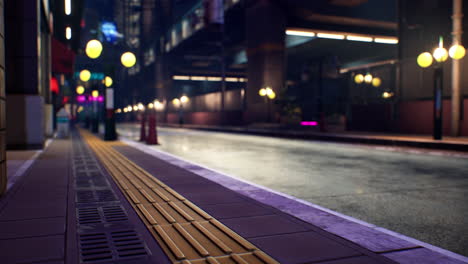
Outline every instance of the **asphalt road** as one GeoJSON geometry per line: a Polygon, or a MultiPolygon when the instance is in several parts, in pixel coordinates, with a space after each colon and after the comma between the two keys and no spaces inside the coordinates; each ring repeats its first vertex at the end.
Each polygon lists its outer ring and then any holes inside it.
{"type": "MultiPolygon", "coordinates": [[[[437,155],[405,149],[391,149],[371,146],[297,140],[169,128],[160,128],[158,132],[161,145],[156,148],[202,165],[299,198],[356,218],[463,255],[468,256],[468,156],[437,155]]],[[[118,125],[120,135],[135,139],[139,136],[139,128],[134,125],[118,125]]]]}

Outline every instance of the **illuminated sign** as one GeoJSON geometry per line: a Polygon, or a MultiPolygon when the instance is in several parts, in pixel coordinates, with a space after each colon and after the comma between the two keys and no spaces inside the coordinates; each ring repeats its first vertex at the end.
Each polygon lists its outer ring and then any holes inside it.
{"type": "Polygon", "coordinates": [[[101,25],[101,30],[107,42],[114,43],[118,40],[117,39],[122,37],[123,36],[119,33],[118,32],[116,26],[114,22],[103,22],[101,25]]]}
{"type": "MultiPolygon", "coordinates": [[[[91,75],[90,80],[103,80],[105,77],[104,73],[98,73],[92,72],[91,75]]],[[[81,78],[80,77],[80,72],[75,72],[74,77],[77,79],[81,78]]]]}

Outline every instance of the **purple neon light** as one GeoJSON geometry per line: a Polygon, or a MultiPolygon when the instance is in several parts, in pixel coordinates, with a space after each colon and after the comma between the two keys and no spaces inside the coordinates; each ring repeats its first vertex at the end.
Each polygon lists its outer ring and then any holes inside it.
{"type": "Polygon", "coordinates": [[[302,121],[300,124],[303,126],[317,126],[318,124],[318,122],[314,121],[302,121]]]}
{"type": "Polygon", "coordinates": [[[98,96],[97,99],[98,102],[103,102],[104,101],[104,97],[102,96],[98,96]]]}
{"type": "Polygon", "coordinates": [[[81,95],[79,96],[77,96],[77,101],[81,103],[86,101],[86,97],[81,95]]]}

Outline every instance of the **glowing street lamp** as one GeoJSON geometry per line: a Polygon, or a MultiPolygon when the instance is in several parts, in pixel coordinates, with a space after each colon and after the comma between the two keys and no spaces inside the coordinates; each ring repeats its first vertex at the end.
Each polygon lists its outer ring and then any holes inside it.
{"type": "Polygon", "coordinates": [[[185,103],[189,101],[189,98],[187,96],[183,95],[180,99],[181,104],[182,103],[185,103]]]}
{"type": "Polygon", "coordinates": [[[466,51],[464,47],[462,45],[456,44],[449,49],[449,56],[453,59],[457,60],[461,59],[466,55],[466,51]]]}
{"type": "Polygon", "coordinates": [[[373,76],[369,73],[367,73],[364,77],[364,82],[370,84],[372,82],[373,76]]]}
{"type": "Polygon", "coordinates": [[[360,84],[364,82],[364,76],[362,74],[359,74],[355,75],[354,79],[355,83],[360,84]]]}
{"type": "Polygon", "coordinates": [[[81,81],[85,82],[89,81],[91,77],[91,73],[90,71],[85,69],[86,70],[82,70],[79,75],[81,81]]]}
{"type": "Polygon", "coordinates": [[[108,87],[112,86],[113,82],[112,78],[108,76],[107,75],[104,79],[104,83],[106,87],[108,87]]]}
{"type": "Polygon", "coordinates": [[[422,52],[417,58],[417,62],[420,67],[425,68],[426,68],[432,65],[433,61],[433,58],[431,53],[427,52],[422,52]]]}
{"type": "Polygon", "coordinates": [[[382,82],[380,78],[376,77],[372,79],[372,84],[374,87],[378,87],[380,86],[382,82]]]}
{"type": "Polygon", "coordinates": [[[124,52],[121,57],[121,61],[122,65],[123,65],[128,68],[133,67],[136,63],[136,56],[131,52],[124,52]]]}
{"type": "Polygon", "coordinates": [[[93,90],[91,94],[94,99],[95,97],[95,99],[99,97],[99,92],[97,90],[93,90]]]}
{"type": "Polygon", "coordinates": [[[275,93],[272,89],[268,87],[267,89],[266,87],[266,94],[268,98],[272,100],[276,98],[276,94],[275,93]]]}
{"type": "Polygon", "coordinates": [[[266,88],[261,88],[259,91],[259,95],[266,98],[267,102],[267,108],[268,120],[270,123],[271,119],[271,109],[270,111],[271,105],[270,107],[271,102],[270,101],[276,98],[276,93],[270,88],[272,87],[264,87],[266,88]]]}
{"type": "Polygon", "coordinates": [[[77,85],[76,92],[78,95],[82,95],[84,93],[85,89],[82,85],[79,85],[78,87],[77,85]]]}
{"type": "Polygon", "coordinates": [[[88,57],[92,59],[96,59],[101,55],[103,48],[101,42],[95,39],[93,39],[88,42],[86,46],[85,51],[88,57]]]}
{"type": "Polygon", "coordinates": [[[439,36],[439,45],[434,51],[432,55],[428,52],[424,52],[419,55],[417,59],[417,63],[420,67],[425,68],[431,66],[433,61],[432,58],[436,61],[434,73],[434,92],[433,131],[433,138],[436,140],[442,140],[442,118],[443,112],[442,108],[443,78],[443,70],[442,63],[446,61],[450,55],[450,57],[455,60],[458,60],[464,57],[466,52],[465,48],[458,44],[453,45],[449,50],[449,52],[444,48],[443,43],[443,38],[439,36]]]}
{"type": "Polygon", "coordinates": [[[137,106],[139,111],[141,111],[145,110],[145,106],[141,103],[137,103],[139,104],[137,106]]]}
{"type": "Polygon", "coordinates": [[[178,98],[174,98],[172,101],[172,102],[176,107],[180,106],[180,99],[178,98]]]}

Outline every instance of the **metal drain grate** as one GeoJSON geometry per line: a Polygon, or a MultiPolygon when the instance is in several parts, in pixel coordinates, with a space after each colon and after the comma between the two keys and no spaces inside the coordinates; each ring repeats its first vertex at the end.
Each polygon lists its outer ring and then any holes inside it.
{"type": "Polygon", "coordinates": [[[79,203],[90,203],[97,202],[97,201],[95,197],[94,192],[89,190],[85,190],[87,191],[77,191],[76,194],[76,202],[79,203]]]}
{"type": "Polygon", "coordinates": [[[107,206],[102,208],[104,216],[106,222],[115,222],[126,221],[129,219],[128,218],[125,212],[121,206],[107,206]]]}
{"type": "Polygon", "coordinates": [[[140,236],[134,229],[134,225],[130,221],[126,211],[113,189],[108,178],[102,169],[100,163],[94,158],[94,154],[79,138],[75,132],[73,143],[73,172],[76,189],[75,204],[77,229],[75,233],[79,250],[79,261],[86,264],[97,263],[149,263],[150,252],[145,243],[140,236]]]}
{"type": "Polygon", "coordinates": [[[110,202],[118,200],[112,190],[78,190],[76,194],[76,202],[79,203],[87,203],[106,202],[110,202]]]}
{"type": "Polygon", "coordinates": [[[120,259],[137,258],[148,256],[148,252],[145,244],[135,230],[121,230],[117,231],[113,231],[108,233],[104,232],[98,232],[81,234],[79,235],[80,255],[81,262],[86,263],[108,261],[116,261],[120,259]]]}
{"type": "Polygon", "coordinates": [[[127,230],[125,231],[119,231],[111,232],[111,236],[115,246],[117,253],[119,257],[130,257],[143,256],[148,255],[144,244],[137,233],[133,230],[127,230]]]}
{"type": "Polygon", "coordinates": [[[102,221],[99,212],[98,208],[79,208],[81,209],[77,209],[77,216],[79,225],[91,224],[95,224],[103,222],[102,221]]]}
{"type": "Polygon", "coordinates": [[[96,190],[96,192],[97,198],[99,202],[104,202],[115,201],[116,199],[115,195],[114,195],[113,191],[109,190],[96,190]]]}
{"type": "Polygon", "coordinates": [[[83,234],[79,236],[80,255],[82,262],[95,262],[99,261],[112,260],[112,251],[109,242],[105,233],[93,233],[91,234],[83,234]]]}
{"type": "Polygon", "coordinates": [[[115,223],[124,221],[128,221],[128,217],[126,213],[123,208],[119,205],[112,205],[114,206],[93,207],[77,208],[77,219],[80,226],[84,225],[107,224],[115,223]]]}

